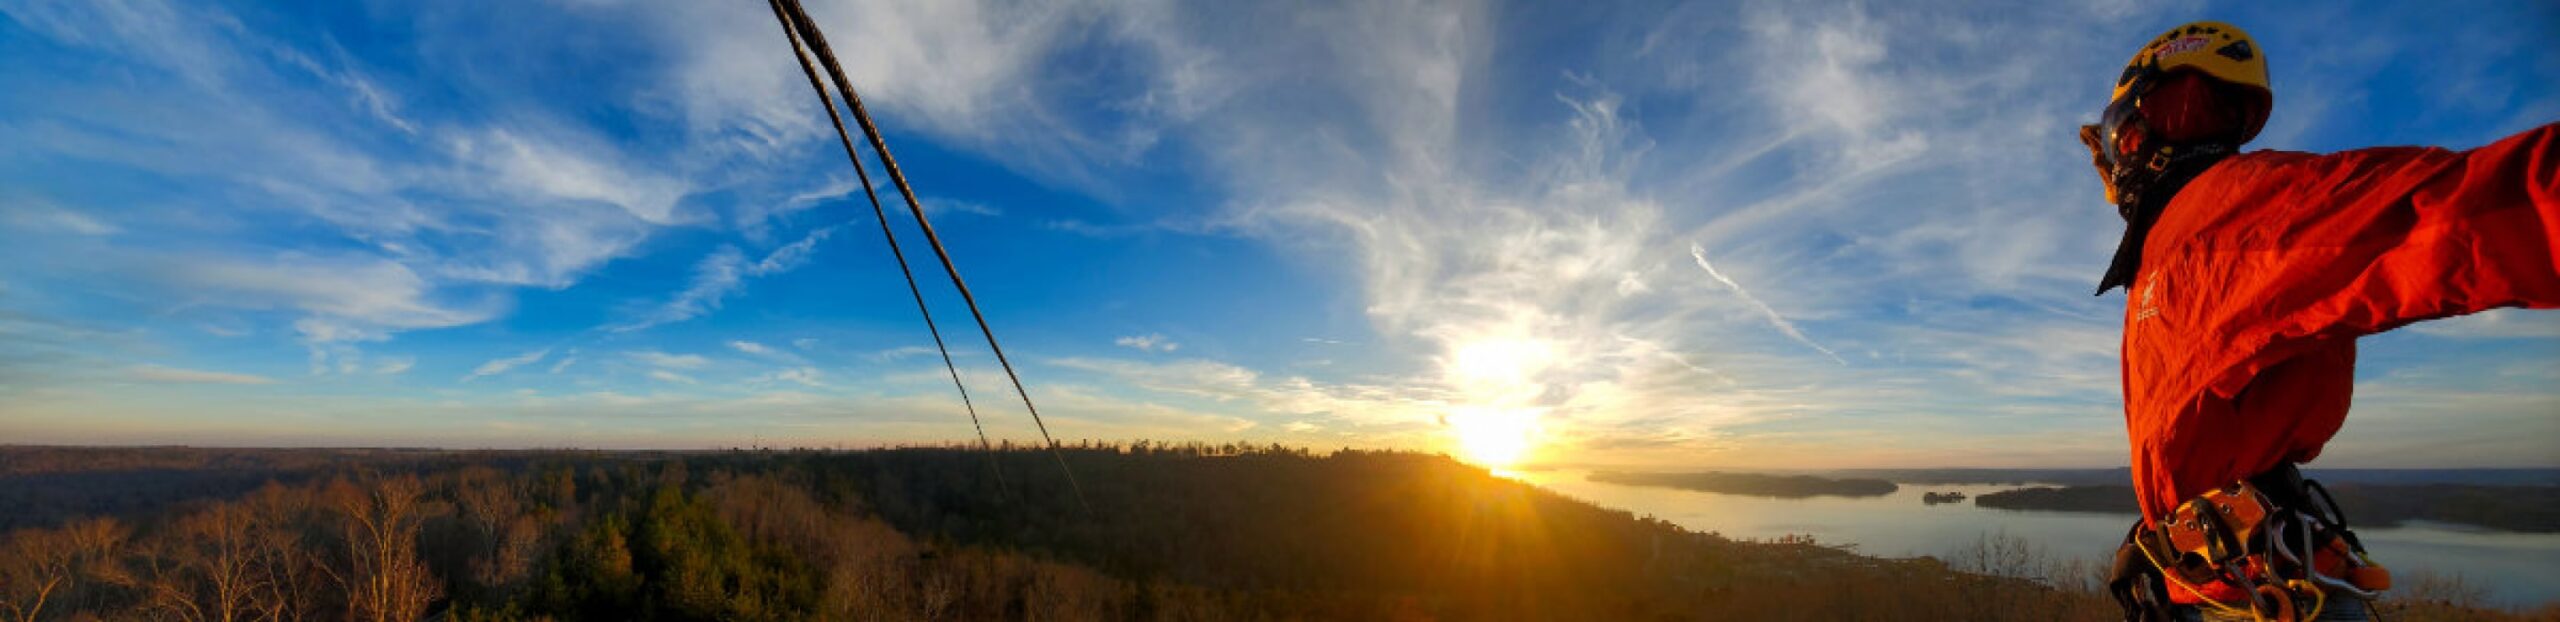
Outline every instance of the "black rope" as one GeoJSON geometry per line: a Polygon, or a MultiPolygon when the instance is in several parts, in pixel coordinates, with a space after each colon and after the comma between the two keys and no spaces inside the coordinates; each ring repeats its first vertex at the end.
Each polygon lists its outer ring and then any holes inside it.
{"type": "MultiPolygon", "coordinates": [[[[1035,422],[1050,452],[1060,467],[1080,506],[1088,513],[1092,511],[1063,455],[1061,448],[1049,431],[1016,372],[1003,352],[989,324],[924,212],[914,191],[888,149],[884,139],[840,65],[822,33],[797,0],[769,0],[786,26],[797,30],[794,46],[796,55],[804,44],[814,53],[845,100],[871,146],[880,157],[891,179],[964,302],[1018,395],[1035,422]]],[[[838,116],[830,115],[839,136],[849,143],[848,133],[838,116]]],[[[866,174],[863,178],[868,191],[869,183],[866,174]]]]}
{"type": "Polygon", "coordinates": [[[833,98],[828,95],[782,5],[777,1],[769,0],[769,4],[780,21],[801,68],[839,134],[840,142],[852,163],[872,206],[888,247],[896,261],[924,321],[976,431],[999,489],[1000,496],[1009,494],[990,441],[935,322],[888,220],[883,206],[849,136],[843,129],[842,121],[833,98]]]}

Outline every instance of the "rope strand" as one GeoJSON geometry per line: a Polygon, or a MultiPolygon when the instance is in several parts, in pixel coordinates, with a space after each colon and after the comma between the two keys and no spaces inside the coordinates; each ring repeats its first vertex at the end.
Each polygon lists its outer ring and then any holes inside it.
{"type": "Polygon", "coordinates": [[[768,1],[783,28],[805,77],[819,98],[830,120],[838,130],[840,143],[851,161],[875,214],[889,249],[895,259],[953,383],[973,424],[999,488],[1000,497],[1009,493],[990,441],[941,335],[888,220],[883,206],[854,145],[845,131],[833,97],[829,96],[781,3],[777,0],[768,1]]]}
{"type": "MultiPolygon", "coordinates": [[[[1015,370],[1004,353],[983,313],[923,210],[916,194],[889,150],[882,135],[841,67],[822,33],[797,0],[768,0],[783,12],[786,25],[797,29],[800,41],[795,43],[795,50],[804,43],[813,52],[844,99],[869,143],[877,154],[952,283],[964,302],[1018,395],[1037,426],[1050,452],[1060,467],[1080,506],[1088,515],[1092,511],[1057,442],[1051,434],[1015,370]]],[[[841,138],[847,134],[839,117],[834,124],[841,138]]]]}

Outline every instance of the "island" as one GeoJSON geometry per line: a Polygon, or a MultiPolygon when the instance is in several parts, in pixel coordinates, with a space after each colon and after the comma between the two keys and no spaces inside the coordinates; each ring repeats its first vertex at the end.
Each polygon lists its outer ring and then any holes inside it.
{"type": "Polygon", "coordinates": [[[1725,472],[1702,472],[1680,473],[1596,471],[1587,476],[1591,481],[1627,485],[1666,487],[1709,492],[1779,498],[1805,498],[1819,496],[1868,497],[1888,495],[1898,490],[1898,485],[1881,479],[1837,479],[1806,475],[1784,475],[1725,472]]]}
{"type": "MultiPolygon", "coordinates": [[[[2560,487],[2535,485],[2417,484],[2339,483],[2328,487],[2353,527],[2390,527],[2420,521],[2465,525],[2503,531],[2534,533],[2560,533],[2560,487]]],[[[2132,487],[2124,485],[2082,485],[2055,487],[2033,487],[1982,494],[1974,497],[1976,506],[2009,510],[2088,512],[2132,515],[2138,512],[2132,487]]]]}

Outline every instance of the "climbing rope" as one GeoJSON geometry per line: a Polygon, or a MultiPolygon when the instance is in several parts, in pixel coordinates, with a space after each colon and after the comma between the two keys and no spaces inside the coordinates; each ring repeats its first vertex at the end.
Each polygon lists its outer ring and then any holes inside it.
{"type": "MultiPolygon", "coordinates": [[[[1089,514],[1092,510],[1065,459],[1059,444],[1050,433],[983,314],[921,206],[916,195],[817,25],[805,12],[798,0],[768,0],[805,74],[825,106],[833,126],[861,182],[921,312],[926,307],[911,270],[898,247],[879,198],[831,96],[810,64],[811,52],[817,57],[883,165],[969,311],[1041,434],[1047,448],[1059,466],[1080,506],[1089,514]]],[[[929,311],[922,312],[947,367],[986,449],[993,452],[947,349],[929,311]]]]}
{"type": "Polygon", "coordinates": [[[992,446],[942,337],[902,251],[871,181],[849,136],[841,131],[842,122],[833,98],[829,97],[782,6],[777,2],[769,2],[786,34],[805,77],[817,94],[831,122],[838,127],[840,142],[852,162],[884,235],[888,247],[897,263],[920,313],[923,317],[948,373],[972,422],[1001,494],[1009,494],[1001,469],[996,463],[992,446]]]}

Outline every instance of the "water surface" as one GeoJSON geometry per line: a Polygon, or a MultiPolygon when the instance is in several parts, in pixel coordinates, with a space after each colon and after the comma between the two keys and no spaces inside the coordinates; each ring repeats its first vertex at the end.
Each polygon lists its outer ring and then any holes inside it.
{"type": "MultiPolygon", "coordinates": [[[[1899,491],[1881,497],[1781,499],[1591,482],[1584,471],[1519,472],[1516,478],[1580,499],[1666,520],[1693,530],[1716,532],[1731,538],[1768,540],[1787,535],[1811,535],[1823,544],[1853,544],[1859,553],[1887,557],[1932,556],[1953,561],[1987,534],[2005,533],[2028,541],[2053,558],[2106,561],[2130,524],[2133,515],[1999,510],[1973,506],[1970,496],[2022,487],[2017,485],[1902,484],[1899,491]],[[1932,491],[1966,493],[1967,501],[1932,506],[1922,503],[1921,494],[1932,491]]],[[[2415,524],[2393,528],[2362,527],[2355,530],[2380,562],[2404,578],[2418,571],[2460,577],[2473,586],[2485,587],[2493,605],[2527,606],[2560,600],[2560,534],[2501,533],[2450,525],[2415,524]]]]}

